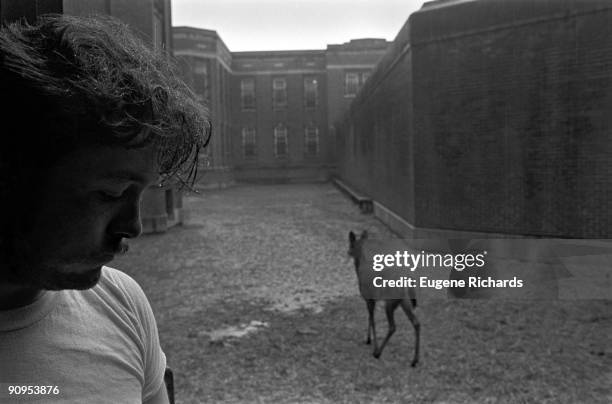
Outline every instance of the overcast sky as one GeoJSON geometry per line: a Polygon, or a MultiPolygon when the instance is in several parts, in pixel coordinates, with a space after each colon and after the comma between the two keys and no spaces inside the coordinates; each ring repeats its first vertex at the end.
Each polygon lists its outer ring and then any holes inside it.
{"type": "Polygon", "coordinates": [[[174,26],[188,26],[216,30],[231,51],[272,50],[324,49],[327,44],[340,44],[356,38],[384,38],[392,41],[411,13],[419,9],[424,0],[172,0],[172,22],[174,26]]]}

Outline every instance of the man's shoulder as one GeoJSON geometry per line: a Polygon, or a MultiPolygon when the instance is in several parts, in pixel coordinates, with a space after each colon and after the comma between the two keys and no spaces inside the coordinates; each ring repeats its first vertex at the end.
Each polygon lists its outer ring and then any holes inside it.
{"type": "Polygon", "coordinates": [[[141,288],[138,284],[131,276],[120,270],[106,266],[102,266],[102,272],[99,283],[101,285],[110,285],[121,286],[127,288],[141,288]]]}
{"type": "Polygon", "coordinates": [[[99,282],[91,291],[108,302],[117,303],[129,310],[137,309],[144,304],[148,304],[145,294],[139,284],[129,275],[115,268],[103,266],[102,273],[99,282]]]}

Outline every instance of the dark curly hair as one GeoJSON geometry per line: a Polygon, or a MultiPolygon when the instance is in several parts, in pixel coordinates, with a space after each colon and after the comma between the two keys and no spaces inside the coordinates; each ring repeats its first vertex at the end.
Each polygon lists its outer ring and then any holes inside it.
{"type": "Polygon", "coordinates": [[[208,143],[211,132],[207,109],[197,102],[194,94],[179,78],[174,67],[163,52],[152,50],[132,34],[125,24],[106,16],[80,17],[61,15],[45,15],[33,25],[21,22],[4,26],[0,31],[0,93],[4,100],[2,127],[4,132],[0,140],[0,175],[23,182],[25,173],[39,171],[70,151],[85,145],[121,145],[128,148],[140,147],[153,143],[157,146],[161,175],[175,176],[185,183],[191,184],[196,178],[198,151],[208,143]]]}

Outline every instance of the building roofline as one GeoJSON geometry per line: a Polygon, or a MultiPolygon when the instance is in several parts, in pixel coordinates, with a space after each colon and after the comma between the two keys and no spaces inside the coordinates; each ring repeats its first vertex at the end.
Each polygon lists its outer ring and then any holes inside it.
{"type": "Polygon", "coordinates": [[[172,30],[184,30],[197,31],[214,34],[218,36],[220,36],[219,35],[216,30],[207,29],[203,28],[188,26],[172,26],[172,30]]]}
{"type": "Polygon", "coordinates": [[[420,9],[415,12],[426,11],[458,5],[460,4],[472,2],[478,0],[431,0],[429,1],[425,1],[422,5],[420,9]]]}
{"type": "Polygon", "coordinates": [[[231,52],[233,57],[250,57],[273,56],[293,56],[302,54],[319,55],[325,55],[325,49],[318,49],[316,50],[275,50],[253,51],[247,51],[231,52]]]}
{"type": "Polygon", "coordinates": [[[389,47],[394,41],[389,41],[385,38],[357,38],[341,44],[328,44],[326,49],[329,51],[331,50],[336,51],[350,51],[368,49],[370,50],[375,49],[385,49],[389,47]]]}
{"type": "Polygon", "coordinates": [[[233,54],[220,36],[217,31],[213,30],[195,27],[187,26],[172,26],[170,31],[174,32],[175,30],[192,31],[208,34],[210,35],[214,35],[219,42],[222,48],[229,53],[233,54]]]}

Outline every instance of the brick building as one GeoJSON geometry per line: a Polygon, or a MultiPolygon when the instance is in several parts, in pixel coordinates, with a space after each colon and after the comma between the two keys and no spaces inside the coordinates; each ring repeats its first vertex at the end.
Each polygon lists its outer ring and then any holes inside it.
{"type": "Polygon", "coordinates": [[[131,29],[146,42],[151,44],[157,48],[161,47],[171,50],[171,5],[170,0],[0,0],[0,16],[3,21],[11,21],[23,18],[29,21],[34,21],[38,15],[49,13],[55,13],[75,15],[85,15],[100,14],[111,15],[130,25],[131,29]]]}
{"type": "Polygon", "coordinates": [[[326,177],[322,171],[329,165],[329,147],[327,134],[325,60],[325,51],[275,51],[271,52],[239,52],[234,54],[233,65],[234,77],[231,88],[231,98],[233,122],[232,138],[236,139],[233,150],[235,174],[238,179],[243,180],[274,178],[311,178],[326,177]]]}
{"type": "Polygon", "coordinates": [[[216,31],[186,27],[173,27],[174,54],[181,70],[185,81],[197,95],[199,100],[209,109],[213,128],[213,136],[209,145],[203,153],[199,170],[199,184],[204,185],[226,186],[233,182],[231,153],[230,118],[230,84],[232,55],[216,31]]]}
{"type": "MultiPolygon", "coordinates": [[[[0,0],[0,21],[7,22],[22,19],[32,22],[40,15],[47,13],[56,13],[74,15],[88,15],[99,14],[110,15],[119,19],[129,25],[133,32],[145,42],[161,52],[171,54],[172,48],[171,23],[171,7],[170,0],[0,0]]],[[[164,187],[152,187],[144,192],[141,215],[144,232],[165,231],[168,227],[181,222],[182,204],[182,196],[176,185],[168,185],[164,187]]]]}
{"type": "Polygon", "coordinates": [[[390,44],[383,39],[362,39],[339,45],[330,45],[324,50],[230,52],[215,31],[188,27],[173,27],[174,51],[187,81],[212,112],[214,131],[208,158],[209,164],[200,180],[202,186],[223,186],[235,181],[288,181],[326,179],[335,168],[335,125],[390,44]]]}
{"type": "Polygon", "coordinates": [[[376,200],[375,212],[403,234],[421,236],[462,232],[532,235],[536,236],[606,238],[612,237],[612,145],[610,139],[612,100],[612,5],[607,1],[552,0],[530,1],[482,0],[430,1],[410,17],[352,105],[340,130],[340,174],[347,183],[376,200]]]}

